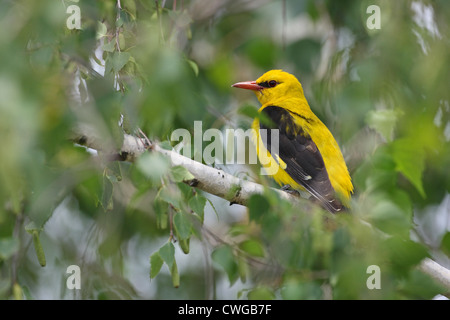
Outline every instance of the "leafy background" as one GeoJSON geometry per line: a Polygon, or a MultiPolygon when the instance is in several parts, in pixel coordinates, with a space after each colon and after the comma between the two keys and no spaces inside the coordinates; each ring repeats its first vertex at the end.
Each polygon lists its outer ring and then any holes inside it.
{"type": "MultiPolygon", "coordinates": [[[[229,1],[225,0],[159,1],[21,1],[0,2],[0,111],[1,152],[0,169],[0,297],[4,299],[237,299],[429,299],[446,291],[415,267],[426,256],[450,268],[450,183],[449,26],[450,6],[447,1],[229,1]],[[137,127],[154,140],[168,141],[173,130],[181,127],[193,132],[194,121],[202,121],[203,128],[249,128],[257,101],[251,94],[230,88],[233,82],[255,79],[267,70],[282,68],[300,78],[313,111],[326,123],[341,146],[355,185],[352,215],[331,216],[286,203],[271,193],[252,196],[247,209],[181,184],[190,173],[179,167],[170,169],[166,160],[155,154],[145,154],[135,164],[111,162],[102,155],[73,143],[69,138],[77,125],[90,126],[106,145],[121,146],[123,132],[136,133],[137,127]],[[81,290],[66,289],[67,266],[81,266],[81,290]],[[366,27],[368,5],[380,6],[381,30],[371,30],[366,27]],[[369,265],[381,267],[381,290],[369,290],[366,285],[369,265]],[[66,24],[72,13],[66,11],[71,4],[80,7],[82,30],[69,30],[66,24]]],[[[222,170],[250,180],[273,186],[273,182],[258,175],[258,166],[218,165],[222,170]]]]}

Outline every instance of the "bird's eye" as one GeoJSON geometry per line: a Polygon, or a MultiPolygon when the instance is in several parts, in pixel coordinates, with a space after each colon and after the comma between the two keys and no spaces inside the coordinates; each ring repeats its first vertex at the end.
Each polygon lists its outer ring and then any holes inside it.
{"type": "Polygon", "coordinates": [[[274,80],[270,80],[272,81],[269,81],[268,85],[269,83],[269,87],[275,87],[277,84],[278,83],[274,80]]]}

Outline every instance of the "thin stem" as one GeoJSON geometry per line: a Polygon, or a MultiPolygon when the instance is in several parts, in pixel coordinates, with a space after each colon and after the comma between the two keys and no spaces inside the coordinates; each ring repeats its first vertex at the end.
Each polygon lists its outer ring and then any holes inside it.
{"type": "Polygon", "coordinates": [[[170,232],[169,241],[177,241],[174,239],[173,224],[173,215],[174,211],[176,211],[175,207],[171,204],[169,204],[169,218],[170,232]]]}
{"type": "Polygon", "coordinates": [[[21,212],[17,214],[17,215],[13,233],[14,238],[19,239],[19,250],[12,256],[11,271],[11,288],[17,281],[17,270],[18,266],[19,254],[21,251],[22,247],[22,243],[20,240],[20,231],[22,230],[23,220],[23,216],[22,212],[21,212]]]}
{"type": "MultiPolygon", "coordinates": [[[[116,48],[117,52],[121,53],[120,44],[120,26],[117,25],[117,22],[120,20],[121,16],[121,11],[122,9],[120,0],[117,0],[117,8],[116,23],[115,38],[116,44],[116,48]]],[[[116,80],[115,87],[118,88],[123,94],[125,90],[125,89],[120,76],[119,72],[118,71],[115,75],[115,82],[116,80]]]]}
{"type": "Polygon", "coordinates": [[[286,47],[286,25],[287,17],[286,4],[286,0],[283,0],[282,3],[282,47],[284,51],[286,47]]]}
{"type": "Polygon", "coordinates": [[[157,17],[159,22],[160,32],[160,38],[164,43],[165,41],[162,25],[162,21],[161,16],[159,10],[159,1],[157,0],[155,0],[156,9],[157,17]]]}
{"type": "MultiPolygon", "coordinates": [[[[120,48],[119,35],[120,31],[120,27],[118,27],[116,26],[115,34],[116,42],[116,48],[118,52],[121,52],[120,48]]],[[[121,17],[120,15],[121,11],[121,5],[120,0],[117,0],[117,10],[116,23],[121,17]]]]}

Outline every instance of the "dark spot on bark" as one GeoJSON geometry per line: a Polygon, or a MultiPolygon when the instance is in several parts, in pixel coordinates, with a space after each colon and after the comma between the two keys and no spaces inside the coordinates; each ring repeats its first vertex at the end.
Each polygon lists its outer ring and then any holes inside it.
{"type": "Polygon", "coordinates": [[[87,142],[87,137],[83,135],[83,136],[80,137],[78,141],[79,144],[81,145],[85,145],[87,142]]]}
{"type": "Polygon", "coordinates": [[[196,179],[191,179],[193,180],[189,181],[189,186],[194,187],[196,187],[198,185],[199,181],[196,179]]]}

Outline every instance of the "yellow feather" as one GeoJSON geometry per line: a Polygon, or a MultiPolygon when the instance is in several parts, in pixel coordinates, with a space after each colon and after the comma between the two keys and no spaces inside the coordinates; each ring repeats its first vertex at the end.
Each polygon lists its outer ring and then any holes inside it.
{"type": "MultiPolygon", "coordinates": [[[[302,87],[299,81],[291,74],[278,70],[273,70],[266,73],[256,80],[256,83],[260,83],[273,80],[277,81],[278,85],[272,88],[255,91],[258,99],[262,105],[258,112],[269,106],[277,106],[289,111],[294,120],[295,124],[299,126],[309,135],[316,145],[323,159],[331,184],[335,191],[347,205],[353,191],[353,187],[347,167],[339,147],[336,141],[331,133],[328,129],[312,111],[304,95],[302,87]],[[310,118],[312,121],[305,120],[310,118]]],[[[259,120],[255,119],[252,126],[254,130],[257,153],[261,163],[266,168],[278,168],[272,176],[279,185],[288,184],[295,189],[304,189],[299,184],[295,182],[285,170],[286,164],[276,155],[276,161],[271,155],[269,151],[265,148],[260,136],[259,131],[260,127],[259,120]]]]}

